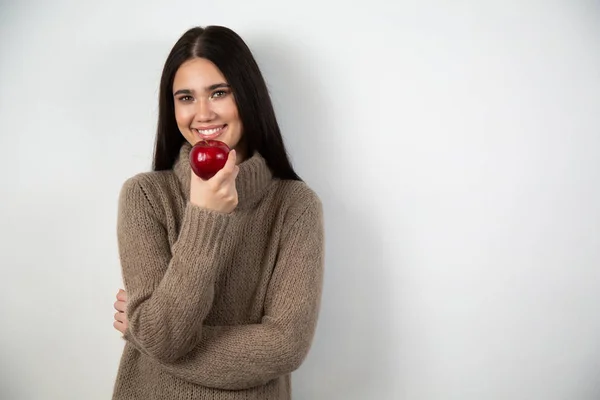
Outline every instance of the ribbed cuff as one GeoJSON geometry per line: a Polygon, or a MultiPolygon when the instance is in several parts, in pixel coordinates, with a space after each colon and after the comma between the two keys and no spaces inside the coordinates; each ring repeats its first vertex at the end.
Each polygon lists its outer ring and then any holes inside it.
{"type": "Polygon", "coordinates": [[[218,254],[221,245],[228,225],[231,218],[231,215],[202,208],[191,203],[188,203],[183,217],[182,224],[178,240],[173,250],[180,252],[183,258],[187,258],[196,259],[202,255],[211,259],[218,254]]]}

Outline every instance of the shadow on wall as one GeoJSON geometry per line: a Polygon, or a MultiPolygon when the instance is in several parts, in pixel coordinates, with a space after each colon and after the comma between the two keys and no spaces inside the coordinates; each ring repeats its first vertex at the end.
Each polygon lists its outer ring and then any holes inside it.
{"type": "MultiPolygon", "coordinates": [[[[390,280],[383,265],[381,234],[369,218],[369,207],[351,209],[339,195],[340,191],[336,183],[341,179],[352,179],[352,176],[334,176],[328,173],[336,159],[332,156],[336,138],[344,137],[343,133],[333,134],[334,118],[341,118],[328,111],[328,101],[321,93],[314,75],[318,73],[319,62],[290,43],[279,42],[272,36],[255,36],[246,38],[260,65],[271,91],[279,121],[294,164],[302,178],[318,193],[324,204],[326,236],[326,269],[322,308],[316,337],[308,358],[293,378],[294,399],[366,399],[390,386],[389,377],[393,375],[392,358],[394,353],[390,323],[393,317],[390,280]]],[[[347,82],[346,88],[352,88],[352,82],[347,82]]],[[[330,97],[339,97],[343,92],[330,97]]]]}

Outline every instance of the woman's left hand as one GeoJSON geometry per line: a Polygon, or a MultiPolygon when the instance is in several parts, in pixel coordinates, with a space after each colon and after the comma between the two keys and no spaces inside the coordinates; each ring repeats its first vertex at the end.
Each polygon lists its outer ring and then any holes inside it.
{"type": "Polygon", "coordinates": [[[113,324],[114,328],[124,334],[128,327],[128,322],[126,314],[127,296],[126,292],[122,289],[120,289],[116,296],[117,300],[114,304],[114,307],[117,311],[114,316],[115,321],[113,324]]]}

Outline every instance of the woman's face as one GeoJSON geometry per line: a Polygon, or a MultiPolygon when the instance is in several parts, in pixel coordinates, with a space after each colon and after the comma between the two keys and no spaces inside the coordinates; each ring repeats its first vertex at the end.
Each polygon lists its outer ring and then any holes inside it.
{"type": "Polygon", "coordinates": [[[203,139],[214,139],[222,141],[232,149],[236,149],[238,162],[244,159],[243,150],[240,146],[242,137],[242,125],[233,93],[221,71],[209,60],[202,58],[194,58],[183,63],[177,71],[174,78],[173,89],[175,116],[179,130],[188,142],[192,145],[203,139]]]}

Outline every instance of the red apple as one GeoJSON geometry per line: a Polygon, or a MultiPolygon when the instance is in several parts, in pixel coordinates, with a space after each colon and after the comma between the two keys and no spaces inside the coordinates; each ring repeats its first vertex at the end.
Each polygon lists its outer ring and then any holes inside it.
{"type": "Polygon", "coordinates": [[[227,160],[230,149],[225,143],[217,140],[201,140],[193,146],[190,152],[190,164],[193,172],[203,180],[207,180],[213,177],[217,172],[223,168],[227,160]]]}

